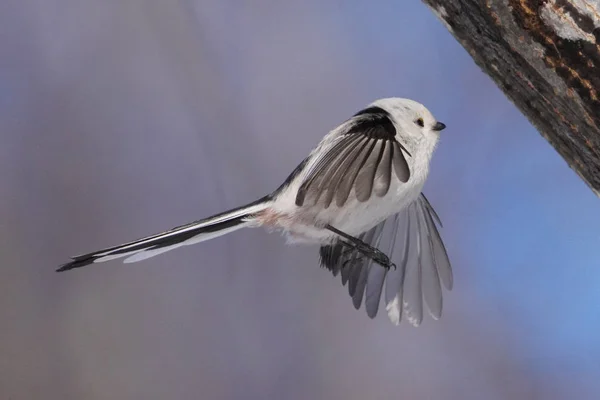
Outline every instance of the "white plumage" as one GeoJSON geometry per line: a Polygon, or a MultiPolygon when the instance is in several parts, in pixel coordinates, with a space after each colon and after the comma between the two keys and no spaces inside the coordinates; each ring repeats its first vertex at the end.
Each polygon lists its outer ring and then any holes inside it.
{"type": "Polygon", "coordinates": [[[429,172],[429,164],[443,127],[422,104],[407,99],[387,98],[376,101],[328,133],[303,162],[275,192],[253,203],[155,235],[121,245],[76,257],[58,270],[62,271],[123,257],[126,263],[140,261],[179,247],[205,241],[244,227],[263,227],[284,232],[291,242],[320,244],[321,264],[335,275],[341,274],[342,282],[348,286],[354,305],[358,309],[364,301],[368,316],[375,317],[385,284],[385,307],[391,321],[398,325],[404,313],[413,326],[422,322],[424,303],[434,319],[440,318],[442,306],[441,286],[452,288],[452,273],[446,252],[436,227],[439,220],[433,209],[421,192],[429,172]],[[396,269],[390,269],[394,248],[397,243],[402,252],[396,269]],[[382,252],[377,249],[381,244],[387,248],[382,252]]]}

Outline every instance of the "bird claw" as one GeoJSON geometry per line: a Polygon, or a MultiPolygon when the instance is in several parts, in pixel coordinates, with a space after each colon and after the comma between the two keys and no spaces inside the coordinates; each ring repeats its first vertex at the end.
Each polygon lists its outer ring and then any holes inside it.
{"type": "Polygon", "coordinates": [[[371,258],[376,262],[387,270],[390,270],[393,266],[394,270],[396,270],[396,266],[389,258],[389,257],[382,252],[378,250],[376,250],[376,251],[371,258]]]}
{"type": "Polygon", "coordinates": [[[378,249],[363,243],[364,244],[356,244],[355,248],[362,256],[367,257],[371,259],[383,267],[387,270],[389,270],[393,267],[396,270],[396,265],[391,261],[387,255],[378,249]]]}

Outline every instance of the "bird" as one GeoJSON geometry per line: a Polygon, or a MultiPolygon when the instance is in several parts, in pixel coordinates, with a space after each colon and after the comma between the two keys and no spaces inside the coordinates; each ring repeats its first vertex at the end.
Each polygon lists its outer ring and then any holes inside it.
{"type": "Polygon", "coordinates": [[[319,246],[319,264],[335,277],[340,276],[357,311],[363,303],[368,317],[375,318],[383,302],[390,321],[397,326],[403,319],[416,327],[422,323],[425,311],[436,321],[442,316],[442,286],[450,292],[453,285],[453,272],[446,248],[439,232],[443,223],[422,190],[429,173],[430,162],[445,124],[437,120],[424,105],[411,99],[391,97],[374,101],[328,132],[319,143],[276,190],[254,202],[150,236],[116,246],[73,257],[71,261],[58,268],[60,272],[121,258],[127,263],[137,262],[183,246],[199,243],[244,228],[265,228],[268,232],[279,231],[287,238],[287,243],[315,244],[319,246]]]}

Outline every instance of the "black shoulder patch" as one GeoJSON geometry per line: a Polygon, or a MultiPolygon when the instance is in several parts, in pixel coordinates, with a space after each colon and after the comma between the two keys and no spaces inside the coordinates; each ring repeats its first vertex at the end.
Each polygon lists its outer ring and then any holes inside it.
{"type": "Polygon", "coordinates": [[[389,113],[381,107],[373,106],[360,111],[354,115],[351,121],[351,125],[346,134],[362,134],[375,139],[394,140],[396,133],[396,129],[392,121],[389,113]]]}
{"type": "Polygon", "coordinates": [[[380,114],[389,117],[389,113],[387,111],[380,107],[376,106],[372,106],[361,110],[355,114],[354,113],[354,117],[366,114],[380,114]]]}

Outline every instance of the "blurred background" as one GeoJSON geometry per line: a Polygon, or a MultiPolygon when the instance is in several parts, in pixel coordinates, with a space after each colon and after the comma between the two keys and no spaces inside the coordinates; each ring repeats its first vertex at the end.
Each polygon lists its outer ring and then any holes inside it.
{"type": "Polygon", "coordinates": [[[290,2],[202,0],[2,0],[0,14],[0,399],[598,399],[600,392],[600,202],[474,62],[422,2],[315,0],[290,2]],[[53,271],[71,256],[155,233],[253,200],[276,188],[328,130],[378,97],[404,96],[423,102],[446,125],[425,191],[445,224],[442,232],[455,270],[455,289],[446,295],[442,320],[426,319],[418,330],[405,323],[395,328],[382,313],[374,321],[353,308],[345,286],[318,266],[317,247],[286,247],[282,237],[259,230],[245,230],[128,266],[116,261],[62,274],[53,271]]]}

